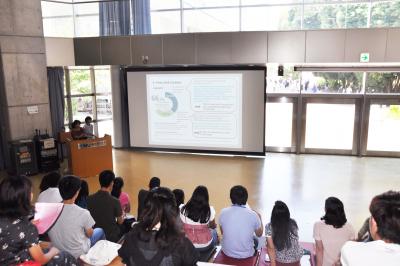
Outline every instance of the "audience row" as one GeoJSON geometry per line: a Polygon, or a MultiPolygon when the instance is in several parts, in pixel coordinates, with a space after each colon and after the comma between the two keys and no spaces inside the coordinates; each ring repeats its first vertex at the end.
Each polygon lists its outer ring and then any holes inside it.
{"type": "MultiPolygon", "coordinates": [[[[161,186],[160,178],[154,177],[149,181],[149,189],[140,190],[138,196],[137,220],[129,214],[131,207],[129,195],[122,191],[124,181],[109,170],[99,173],[100,190],[90,196],[87,182],[75,176],[65,176],[61,178],[58,173],[50,173],[43,178],[37,202],[63,203],[63,209],[57,220],[45,235],[39,236],[35,224],[40,221],[30,220],[34,211],[31,206],[32,194],[32,185],[29,179],[23,176],[6,178],[0,184],[0,265],[14,265],[30,261],[50,265],[78,265],[80,256],[87,253],[92,246],[104,239],[122,244],[117,256],[109,265],[195,265],[200,258],[199,254],[206,252],[221,244],[221,250],[226,256],[237,259],[244,259],[255,255],[259,246],[260,237],[266,235],[266,249],[272,266],[299,262],[303,255],[312,255],[309,250],[304,249],[299,245],[298,226],[295,220],[291,218],[288,206],[283,201],[276,201],[271,212],[270,222],[263,226],[261,215],[247,204],[248,193],[245,187],[238,185],[231,188],[230,193],[232,205],[220,211],[217,222],[215,208],[210,205],[208,190],[204,185],[196,187],[190,199],[185,204],[185,193],[179,189],[171,190],[161,186]],[[220,242],[217,230],[218,224],[222,238],[220,242]],[[50,242],[39,241],[45,239],[50,242]]],[[[397,265],[400,260],[400,192],[389,191],[373,198],[370,205],[370,215],[357,238],[353,228],[347,220],[343,204],[338,198],[330,197],[325,200],[325,213],[321,220],[314,224],[313,235],[315,241],[317,266],[348,265],[397,265]],[[370,241],[367,243],[357,242],[353,241],[370,241]]]]}

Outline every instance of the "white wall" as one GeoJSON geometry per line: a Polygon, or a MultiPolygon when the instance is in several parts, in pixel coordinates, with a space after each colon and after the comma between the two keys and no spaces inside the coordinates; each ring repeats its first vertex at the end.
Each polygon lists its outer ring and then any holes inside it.
{"type": "Polygon", "coordinates": [[[46,52],[47,66],[75,66],[75,60],[74,45],[73,38],[61,38],[45,37],[45,46],[46,52]]]}

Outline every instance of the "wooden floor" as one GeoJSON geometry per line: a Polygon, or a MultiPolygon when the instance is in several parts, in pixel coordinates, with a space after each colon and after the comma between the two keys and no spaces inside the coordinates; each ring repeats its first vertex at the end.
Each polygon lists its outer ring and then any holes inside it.
{"type": "MultiPolygon", "coordinates": [[[[270,153],[260,158],[216,156],[138,152],[122,150],[113,150],[115,174],[123,177],[125,181],[124,191],[128,192],[131,198],[133,214],[136,215],[137,203],[137,194],[140,188],[146,188],[150,177],[155,176],[160,177],[162,185],[172,188],[180,188],[184,190],[188,201],[196,185],[204,185],[208,187],[210,195],[210,202],[215,208],[218,214],[222,208],[230,205],[229,190],[234,185],[241,184],[249,190],[249,204],[261,212],[264,223],[268,221],[274,201],[283,199],[288,205],[292,216],[298,223],[302,241],[312,241],[312,231],[313,223],[323,215],[325,197],[335,196],[341,199],[344,203],[348,220],[358,230],[362,223],[369,214],[368,210],[369,202],[373,196],[388,190],[400,190],[400,159],[388,158],[362,158],[346,156],[302,155],[270,153]]],[[[97,177],[87,178],[91,193],[96,192],[99,187],[97,177]]],[[[34,193],[36,198],[41,176],[34,176],[34,193]]]]}

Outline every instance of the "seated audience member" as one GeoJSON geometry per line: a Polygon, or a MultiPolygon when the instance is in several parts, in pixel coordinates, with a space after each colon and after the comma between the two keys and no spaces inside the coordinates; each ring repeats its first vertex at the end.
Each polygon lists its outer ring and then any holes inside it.
{"type": "Polygon", "coordinates": [[[94,132],[93,128],[92,119],[90,116],[87,116],[85,119],[85,123],[83,127],[83,131],[86,135],[91,136],[93,136],[94,132]]]}
{"type": "Polygon", "coordinates": [[[41,182],[40,185],[40,193],[38,197],[37,202],[52,203],[58,203],[62,202],[62,198],[59,192],[58,185],[59,181],[61,177],[59,173],[57,172],[52,172],[48,174],[47,174],[43,177],[41,182]]]}
{"type": "Polygon", "coordinates": [[[153,177],[150,179],[149,186],[149,190],[141,189],[138,194],[138,211],[137,209],[138,220],[140,219],[142,210],[143,210],[145,203],[146,198],[149,192],[150,191],[156,188],[160,187],[160,179],[157,177],[153,177]]]}
{"type": "Polygon", "coordinates": [[[132,230],[127,234],[124,242],[118,252],[119,256],[109,265],[123,265],[132,266],[147,265],[151,266],[156,265],[165,266],[169,265],[180,266],[188,266],[195,265],[198,259],[198,255],[192,243],[186,238],[181,230],[177,225],[176,219],[178,215],[177,208],[173,194],[169,189],[160,187],[149,192],[146,203],[144,207],[141,220],[133,226],[132,230]]]}
{"type": "Polygon", "coordinates": [[[74,120],[72,124],[71,125],[71,137],[75,140],[88,139],[86,138],[91,137],[94,135],[85,133],[84,129],[80,127],[81,123],[79,120],[74,120]]]}
{"type": "Polygon", "coordinates": [[[178,209],[181,204],[184,204],[185,196],[184,191],[181,189],[175,189],[172,191],[175,197],[176,202],[178,207],[178,209]]]}
{"type": "Polygon", "coordinates": [[[323,221],[319,221],[314,224],[313,236],[315,240],[316,244],[317,266],[331,266],[339,263],[340,257],[340,251],[345,242],[349,240],[354,240],[355,236],[355,232],[352,226],[347,221],[343,203],[338,198],[330,197],[325,200],[325,215],[320,219],[323,221]]]}
{"type": "Polygon", "coordinates": [[[259,237],[263,235],[263,227],[260,214],[246,206],[246,204],[248,197],[248,193],[245,187],[239,185],[231,188],[230,193],[230,197],[232,204],[232,206],[223,209],[220,214],[219,221],[221,232],[223,236],[222,243],[222,250],[226,256],[234,258],[245,258],[252,257],[255,253],[255,241],[254,234],[259,237]]]}
{"type": "Polygon", "coordinates": [[[123,223],[123,215],[121,207],[119,200],[110,195],[113,186],[113,182],[115,178],[115,174],[110,170],[106,170],[101,172],[99,176],[99,181],[101,187],[99,191],[94,194],[89,196],[87,202],[88,209],[95,221],[95,226],[103,229],[105,233],[107,240],[114,242],[116,242],[120,239],[121,235],[120,225],[123,223]]]}
{"type": "Polygon", "coordinates": [[[111,190],[111,195],[118,199],[119,199],[121,207],[124,213],[129,213],[130,211],[130,201],[128,193],[122,192],[123,185],[124,187],[124,182],[122,178],[120,177],[116,177],[118,178],[115,178],[112,191],[111,190]]]}
{"type": "Polygon", "coordinates": [[[87,199],[89,195],[89,189],[88,184],[85,180],[81,180],[81,188],[80,188],[78,196],[76,200],[75,199],[75,204],[82,208],[87,209],[87,199]]]}
{"type": "Polygon", "coordinates": [[[276,201],[271,214],[271,222],[266,225],[267,251],[271,262],[271,266],[275,266],[277,262],[282,263],[294,263],[300,261],[300,260],[304,253],[303,249],[300,246],[298,240],[298,227],[296,221],[290,218],[290,213],[286,204],[281,201],[276,201]]]}
{"type": "Polygon", "coordinates": [[[15,265],[29,261],[51,266],[56,265],[77,265],[75,260],[71,255],[61,252],[55,247],[51,247],[45,254],[39,242],[38,230],[28,219],[34,212],[31,206],[32,192],[31,181],[27,178],[23,176],[18,177],[9,177],[2,180],[0,184],[0,265],[15,265]]]}
{"type": "Polygon", "coordinates": [[[372,200],[369,209],[371,214],[370,223],[370,232],[374,241],[363,243],[350,241],[346,242],[341,251],[341,262],[343,266],[358,266],[373,265],[396,266],[400,265],[400,192],[388,191],[388,192],[375,196],[372,200]]]}
{"type": "Polygon", "coordinates": [[[61,195],[63,199],[64,206],[60,216],[59,217],[48,233],[50,239],[53,245],[59,249],[67,252],[77,258],[81,255],[86,254],[93,245],[98,241],[105,238],[104,231],[100,228],[93,229],[95,222],[89,212],[89,211],[74,204],[81,187],[81,182],[79,178],[75,176],[65,176],[60,181],[59,187],[61,195]]]}
{"type": "Polygon", "coordinates": [[[205,250],[210,248],[216,245],[218,241],[218,236],[216,230],[215,215],[215,211],[214,207],[209,205],[209,196],[207,188],[204,186],[198,186],[194,191],[190,199],[186,205],[180,205],[180,217],[183,223],[183,227],[186,235],[197,249],[205,250]]]}

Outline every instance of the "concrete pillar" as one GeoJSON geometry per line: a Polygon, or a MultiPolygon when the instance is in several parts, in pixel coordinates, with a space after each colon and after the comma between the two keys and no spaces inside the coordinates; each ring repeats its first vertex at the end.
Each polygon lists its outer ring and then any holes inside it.
{"type": "Polygon", "coordinates": [[[0,55],[2,68],[0,68],[0,103],[4,126],[2,134],[7,140],[30,139],[33,137],[35,129],[39,129],[43,132],[47,129],[51,134],[51,124],[47,80],[46,63],[45,44],[43,34],[41,4],[41,0],[0,0],[0,55]],[[27,109],[31,106],[37,106],[38,113],[34,114],[29,114],[27,109]]]}

